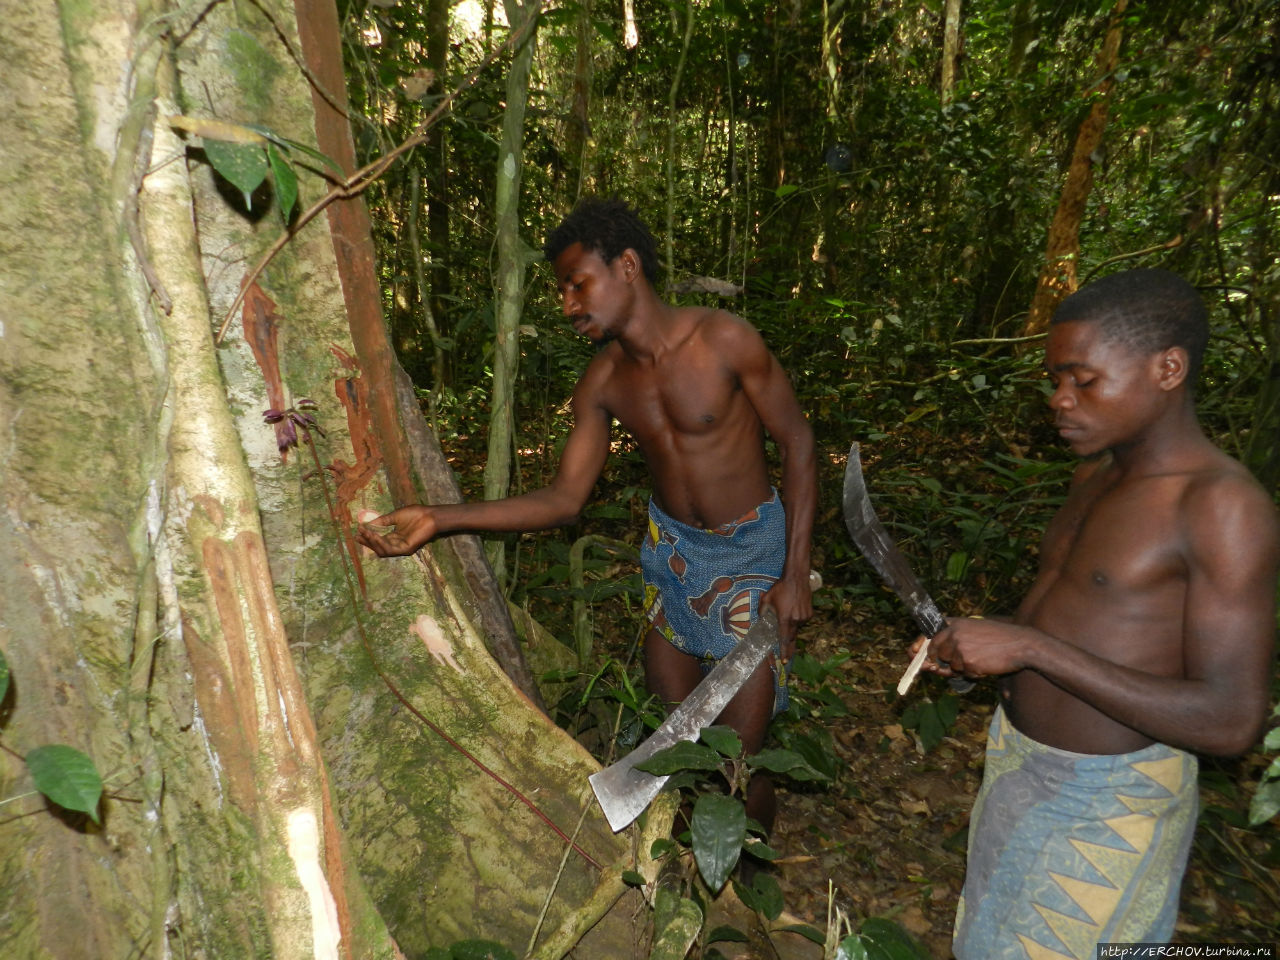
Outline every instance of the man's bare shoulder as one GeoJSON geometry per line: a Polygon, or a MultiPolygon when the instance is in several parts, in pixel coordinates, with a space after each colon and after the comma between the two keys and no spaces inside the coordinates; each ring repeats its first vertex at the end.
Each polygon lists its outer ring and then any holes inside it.
{"type": "Polygon", "coordinates": [[[608,408],[608,388],[622,356],[621,346],[615,341],[608,344],[599,350],[591,360],[575,387],[573,395],[574,405],[587,404],[608,408]]]}
{"type": "Polygon", "coordinates": [[[1209,530],[1226,529],[1234,532],[1249,531],[1254,542],[1280,539],[1280,517],[1273,501],[1245,466],[1225,453],[1215,449],[1194,472],[1189,472],[1181,503],[1184,518],[1199,527],[1202,522],[1209,530]]]}
{"type": "Polygon", "coordinates": [[[770,352],[758,330],[747,321],[723,309],[705,308],[688,308],[697,312],[690,314],[689,319],[693,325],[692,335],[700,345],[712,351],[733,365],[746,361],[758,362],[770,352]]]}

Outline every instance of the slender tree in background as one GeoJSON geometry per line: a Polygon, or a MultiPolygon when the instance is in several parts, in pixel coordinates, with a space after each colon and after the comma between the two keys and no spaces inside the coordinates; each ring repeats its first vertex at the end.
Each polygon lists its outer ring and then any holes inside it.
{"type": "Polygon", "coordinates": [[[1080,230],[1094,177],[1094,168],[1099,163],[1115,81],[1123,33],[1123,18],[1129,0],[1115,0],[1094,73],[1098,79],[1085,96],[1092,101],[1077,133],[1059,203],[1050,226],[1044,259],[1024,332],[1032,335],[1044,331],[1057,304],[1077,288],[1080,251],[1080,230]]]}
{"type": "Polygon", "coordinates": [[[954,91],[961,45],[960,23],[961,19],[961,0],[946,0],[944,16],[944,32],[940,74],[940,100],[943,107],[948,107],[954,99],[954,91]]]}
{"type": "MultiPolygon", "coordinates": [[[[495,195],[496,239],[494,345],[488,451],[484,472],[484,498],[497,500],[506,496],[510,488],[515,439],[514,397],[519,361],[520,324],[525,298],[525,275],[536,254],[521,238],[520,190],[524,160],[524,122],[541,0],[506,0],[504,8],[515,40],[512,61],[507,77],[495,195]]],[[[488,554],[500,581],[505,577],[504,551],[500,541],[494,541],[488,554]]]]}

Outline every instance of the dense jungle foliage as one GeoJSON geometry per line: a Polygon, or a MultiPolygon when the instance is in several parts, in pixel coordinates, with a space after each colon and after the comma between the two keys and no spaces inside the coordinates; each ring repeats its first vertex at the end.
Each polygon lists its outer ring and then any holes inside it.
{"type": "MultiPolygon", "coordinates": [[[[549,269],[538,254],[545,235],[583,194],[617,194],[639,208],[658,236],[667,272],[657,285],[675,300],[721,305],[757,325],[788,371],[817,436],[823,467],[813,563],[828,585],[815,601],[828,613],[868,612],[904,633],[907,623],[848,543],[839,516],[840,473],[851,440],[862,442],[878,508],[947,611],[1010,611],[1031,579],[1039,530],[1061,499],[1072,462],[1046,420],[1037,326],[1029,312],[1048,253],[1068,260],[1077,282],[1134,266],[1166,266],[1193,280],[1210,306],[1214,337],[1198,397],[1207,431],[1274,491],[1280,478],[1280,268],[1275,241],[1280,211],[1280,5],[1270,0],[1189,0],[1180,4],[1093,0],[666,0],[368,2],[343,3],[355,137],[367,160],[388,152],[432,118],[423,143],[370,189],[389,323],[401,359],[419,387],[468,497],[480,496],[494,378],[502,184],[511,172],[501,125],[516,93],[524,97],[516,214],[523,281],[512,488],[534,488],[551,478],[568,425],[566,401],[592,350],[561,319],[549,269]],[[1071,248],[1046,248],[1077,155],[1086,174],[1071,248]],[[511,24],[532,20],[533,55],[527,86],[511,84],[511,24]],[[1105,122],[1097,142],[1085,139],[1088,117],[1105,122]]],[[[573,601],[591,603],[595,633],[577,637],[584,674],[561,704],[564,723],[581,730],[586,691],[615,657],[622,673],[639,626],[629,545],[637,542],[648,483],[638,455],[621,434],[593,504],[578,529],[510,539],[506,574],[513,598],[564,639],[574,635],[573,601]],[[585,549],[586,587],[570,585],[573,543],[585,549]]],[[[1266,821],[1280,808],[1275,788],[1256,813],[1266,821]]]]}

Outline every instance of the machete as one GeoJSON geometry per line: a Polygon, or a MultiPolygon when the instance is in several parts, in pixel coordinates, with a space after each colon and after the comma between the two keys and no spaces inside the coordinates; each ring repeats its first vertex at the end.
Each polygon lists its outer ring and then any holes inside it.
{"type": "MultiPolygon", "coordinates": [[[[881,578],[906,605],[923,634],[930,639],[946,626],[946,621],[933,600],[917,579],[908,562],[875,515],[861,468],[859,443],[855,442],[850,448],[843,486],[843,512],[846,526],[853,541],[881,578]]],[[[920,649],[899,684],[898,693],[903,695],[923,663],[928,647],[926,643],[920,649]]],[[[974,683],[961,677],[949,678],[951,688],[963,693],[973,688],[974,683]]]]}
{"type": "Polygon", "coordinates": [[[635,769],[635,765],[651,757],[659,751],[682,741],[696,741],[704,728],[712,724],[734,696],[778,642],[777,617],[771,609],[766,609],[727,655],[721,659],[648,739],[621,760],[589,777],[592,788],[612,830],[616,833],[632,822],[658,794],[669,777],[654,775],[635,769]]]}

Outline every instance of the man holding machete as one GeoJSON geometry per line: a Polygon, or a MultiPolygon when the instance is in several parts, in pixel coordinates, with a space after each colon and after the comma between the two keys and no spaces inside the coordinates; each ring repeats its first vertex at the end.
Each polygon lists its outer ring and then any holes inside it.
{"type": "MultiPolygon", "coordinates": [[[[573,423],[556,476],[546,488],[501,500],[450,505],[404,507],[360,527],[356,538],[382,557],[409,555],[436,537],[460,531],[534,531],[575,523],[604,467],[614,419],[637,440],[654,485],[642,552],[646,613],[652,625],[644,640],[647,688],[669,706],[680,702],[700,683],[704,669],[730,651],[765,605],[777,614],[780,649],[749,677],[719,718],[738,732],[747,753],[759,752],[771,717],[786,705],[786,665],[794,651],[796,629],[812,614],[809,576],[810,538],[816,498],[816,464],[813,437],[784,372],[753,326],[719,309],[668,306],[652,286],[658,267],[656,244],[647,227],[619,200],[586,199],[550,234],[544,252],[553,265],[565,313],[576,331],[601,347],[573,391],[573,423]],[[774,439],[782,462],[782,498],[770,483],[764,432],[774,439]]],[[[774,790],[767,777],[757,775],[748,787],[747,813],[769,830],[775,814],[774,790]]]]}
{"type": "Polygon", "coordinates": [[[943,675],[1000,676],[1002,702],[991,723],[983,784],[972,814],[966,877],[952,944],[959,960],[1056,957],[1093,958],[1096,943],[1169,941],[1198,806],[1196,753],[1229,756],[1250,748],[1264,726],[1275,625],[1275,593],[1280,551],[1275,506],[1246,469],[1207,440],[1197,421],[1191,392],[1208,336],[1205,308],[1193,286],[1165,270],[1142,269],[1111,275],[1064,299],[1052,321],[1045,357],[1057,430],[1084,462],[1075,471],[1066,502],[1044,532],[1038,576],[1013,620],[955,619],[932,639],[928,668],[943,675]]]}

